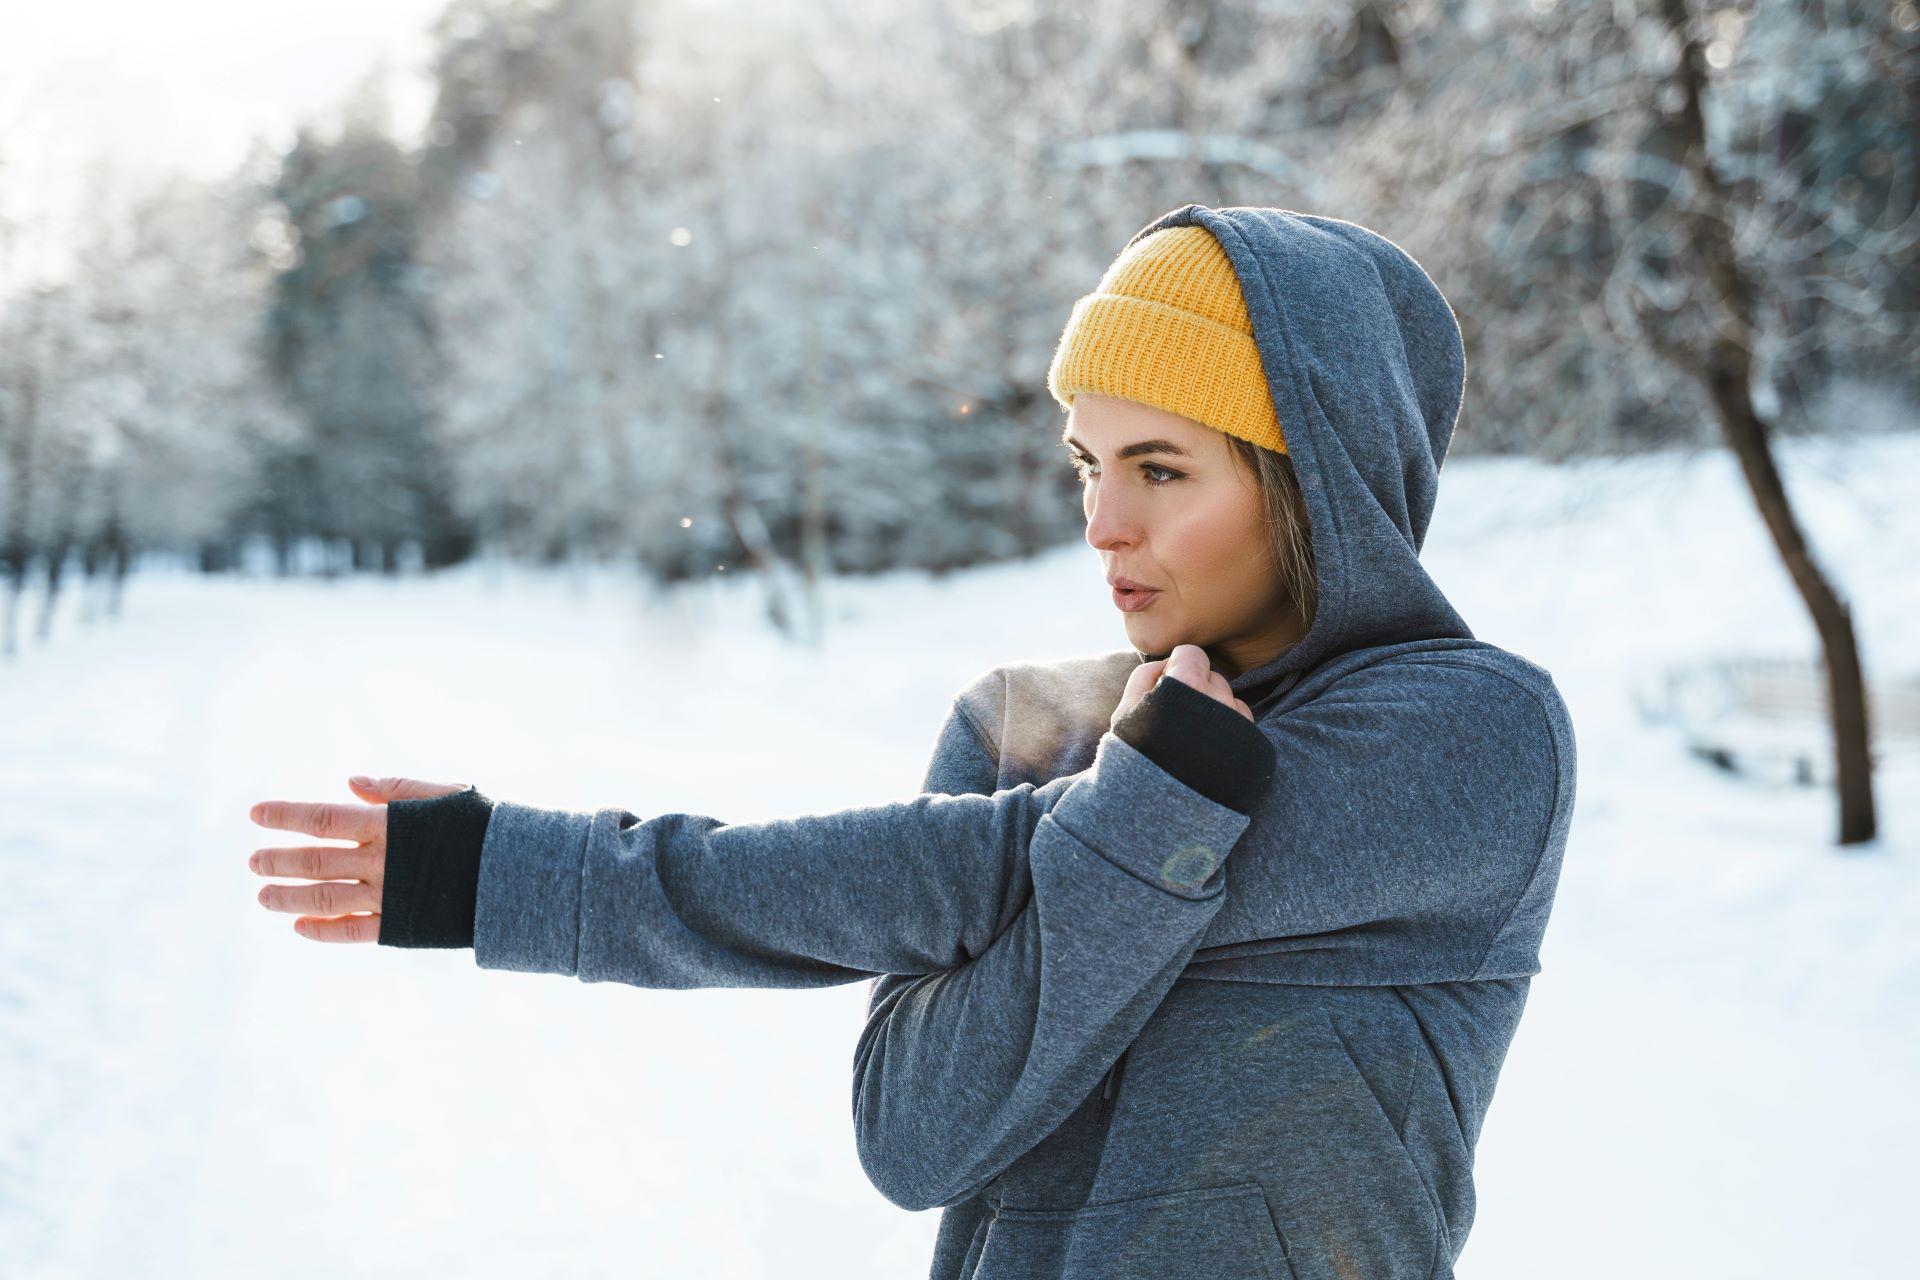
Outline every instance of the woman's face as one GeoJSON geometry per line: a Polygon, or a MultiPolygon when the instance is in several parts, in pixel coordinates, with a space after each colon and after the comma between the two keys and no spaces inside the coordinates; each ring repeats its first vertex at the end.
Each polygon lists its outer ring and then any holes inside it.
{"type": "Polygon", "coordinates": [[[1258,482],[1234,454],[1225,434],[1193,420],[1140,402],[1083,392],[1074,396],[1063,438],[1081,475],[1087,542],[1101,553],[1108,580],[1130,580],[1151,590],[1113,593],[1130,643],[1143,652],[1162,655],[1181,643],[1199,644],[1228,678],[1274,658],[1303,634],[1270,551],[1258,482]]]}

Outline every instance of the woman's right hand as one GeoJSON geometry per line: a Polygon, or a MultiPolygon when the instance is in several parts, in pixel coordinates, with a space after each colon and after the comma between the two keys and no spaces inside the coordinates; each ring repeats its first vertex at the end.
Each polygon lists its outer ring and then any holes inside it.
{"type": "Polygon", "coordinates": [[[1147,694],[1164,675],[1181,681],[1236,710],[1251,722],[1255,720],[1249,706],[1234,695],[1228,678],[1213,669],[1204,649],[1194,644],[1176,645],[1165,659],[1140,664],[1130,674],[1119,703],[1110,718],[1110,727],[1147,694]]]}
{"type": "Polygon", "coordinates": [[[253,822],[274,830],[293,831],[323,839],[349,839],[354,845],[303,845],[255,849],[248,866],[256,874],[320,882],[300,885],[270,884],[260,890],[257,901],[268,910],[296,915],[295,930],[300,936],[323,942],[378,943],[386,864],[387,802],[397,799],[431,798],[466,789],[466,784],[430,783],[407,778],[362,778],[357,775],[348,782],[353,792],[374,802],[366,805],[265,801],[252,805],[249,815],[253,822]]]}

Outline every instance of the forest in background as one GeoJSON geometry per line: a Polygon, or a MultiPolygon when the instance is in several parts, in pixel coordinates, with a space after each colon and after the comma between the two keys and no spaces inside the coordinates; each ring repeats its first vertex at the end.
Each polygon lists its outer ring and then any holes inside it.
{"type": "MultiPolygon", "coordinates": [[[[0,132],[0,565],[9,652],[23,593],[37,580],[51,604],[72,574],[120,582],[146,552],[187,555],[208,572],[242,567],[255,547],[280,574],[436,568],[488,551],[535,562],[624,559],[656,583],[748,570],[766,583],[768,614],[784,625],[807,584],[832,575],[916,566],[937,572],[1031,554],[1080,534],[1079,504],[1043,375],[1068,312],[1138,226],[1178,204],[1272,205],[1361,222],[1407,248],[1449,295],[1467,338],[1469,388],[1453,450],[1551,458],[1714,443],[1711,377],[1664,352],[1663,329],[1699,323],[1697,298],[1720,287],[1672,217],[1688,137],[1674,0],[1363,0],[1355,3],[1000,0],[452,0],[432,29],[434,106],[423,138],[397,137],[377,76],[280,153],[263,147],[225,181],[128,185],[103,170],[64,276],[30,280],[11,270],[7,138],[0,132]]],[[[1698,99],[1731,247],[1753,288],[1751,402],[1768,429],[1792,435],[1911,418],[1920,291],[1920,10],[1907,0],[1752,0],[1683,9],[1709,74],[1698,99]]]]}

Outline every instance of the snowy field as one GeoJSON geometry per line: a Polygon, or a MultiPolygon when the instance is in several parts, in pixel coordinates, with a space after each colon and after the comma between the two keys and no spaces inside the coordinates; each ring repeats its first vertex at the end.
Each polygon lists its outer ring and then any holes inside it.
{"type": "MultiPolygon", "coordinates": [[[[825,646],[783,646],[760,625],[756,585],[739,579],[655,599],[610,570],[542,574],[482,565],[423,581],[294,582],[142,572],[116,625],[79,626],[69,599],[53,636],[0,673],[0,1271],[11,1277],[917,1277],[925,1274],[939,1214],[901,1212],[867,1185],[854,1154],[849,1085],[866,984],[796,992],[660,992],[475,968],[471,954],[313,944],[257,904],[247,853],[279,840],[246,818],[260,798],[347,801],[350,772],[475,783],[494,797],[554,806],[700,812],[740,821],[912,795],[949,695],[995,662],[1116,648],[1125,641],[1091,550],[1076,542],[1035,561],[932,582],[917,574],[834,585],[825,646]]],[[[1448,467],[1425,560],[1478,634],[1548,666],[1571,704],[1582,763],[1573,832],[1542,965],[1478,1149],[1479,1210],[1458,1273],[1469,1280],[1910,1275],[1920,1136],[1920,765],[1909,747],[1881,770],[1879,846],[1840,853],[1829,794],[1746,784],[1686,756],[1670,731],[1638,721],[1630,694],[1668,663],[1733,654],[1809,656],[1813,635],[1726,456],[1563,467],[1461,460],[1448,467]]],[[[1788,477],[1825,559],[1850,591],[1870,672],[1920,669],[1920,434],[1791,449],[1788,477]]]]}

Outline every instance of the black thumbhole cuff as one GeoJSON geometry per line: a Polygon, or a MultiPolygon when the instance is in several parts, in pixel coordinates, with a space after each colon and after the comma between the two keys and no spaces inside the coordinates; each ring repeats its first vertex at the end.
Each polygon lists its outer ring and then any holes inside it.
{"type": "Polygon", "coordinates": [[[388,803],[385,870],[378,944],[414,948],[460,948],[473,946],[480,855],[494,802],[470,785],[464,790],[433,798],[393,800],[388,803]]]}
{"type": "Polygon", "coordinates": [[[1259,726],[1230,706],[1173,677],[1164,676],[1113,725],[1113,732],[1180,782],[1216,802],[1250,816],[1270,785],[1277,765],[1273,745],[1259,726]]]}

